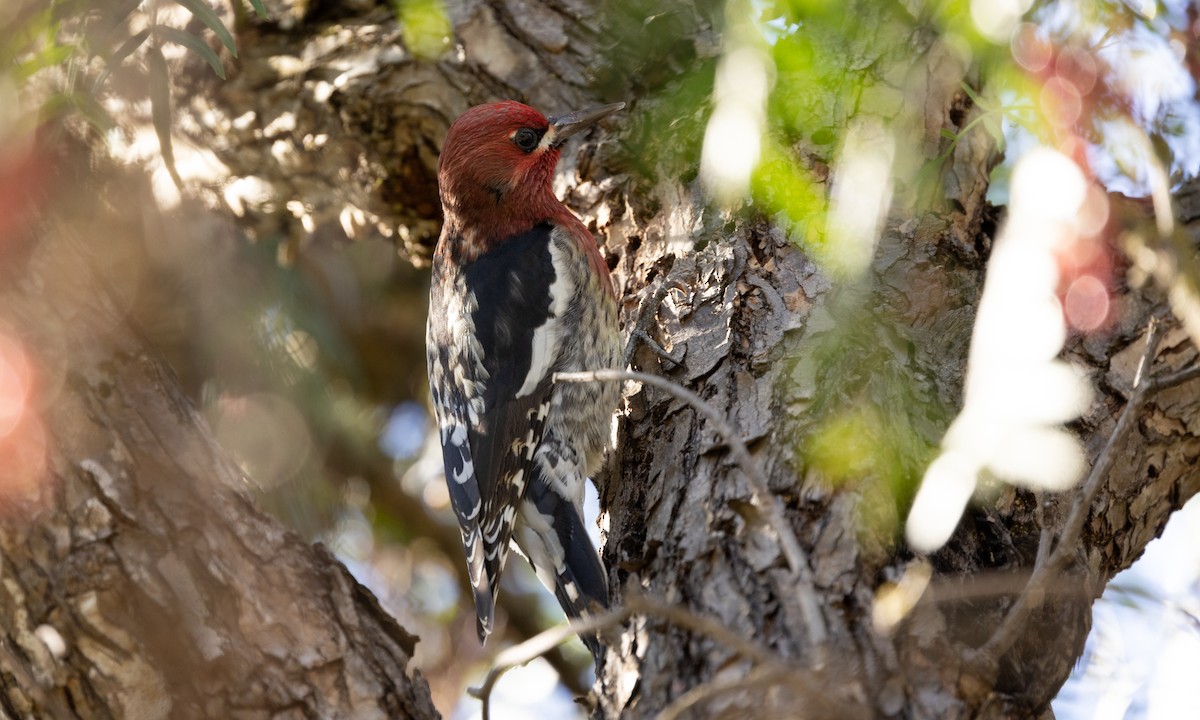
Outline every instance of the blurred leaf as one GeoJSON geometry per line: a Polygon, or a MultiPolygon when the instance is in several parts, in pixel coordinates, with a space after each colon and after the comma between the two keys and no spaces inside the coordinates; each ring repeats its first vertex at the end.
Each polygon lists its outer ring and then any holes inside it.
{"type": "Polygon", "coordinates": [[[880,439],[884,434],[880,421],[870,407],[859,410],[853,410],[831,418],[817,428],[807,441],[805,453],[808,462],[836,484],[851,483],[870,474],[882,463],[880,457],[884,449],[880,439]]]}
{"type": "Polygon", "coordinates": [[[36,39],[43,35],[52,22],[51,15],[48,9],[30,16],[23,21],[17,21],[10,27],[5,27],[6,33],[4,42],[0,42],[0,67],[7,67],[13,64],[17,64],[17,59],[30,49],[36,39]]]}
{"type": "Polygon", "coordinates": [[[19,80],[25,80],[44,68],[61,65],[79,48],[74,45],[66,45],[54,44],[46,47],[25,61],[18,63],[17,68],[17,76],[19,80]]]}
{"type": "Polygon", "coordinates": [[[988,132],[996,146],[997,150],[1003,152],[1005,145],[1005,138],[1003,133],[1002,126],[997,117],[990,113],[983,118],[983,125],[986,131],[988,132]]]}
{"type": "Polygon", "coordinates": [[[255,11],[260,17],[264,19],[268,17],[268,14],[265,6],[262,0],[250,0],[250,2],[255,11]]]}
{"type": "Polygon", "coordinates": [[[105,133],[116,126],[116,122],[112,117],[90,94],[82,93],[54,93],[41,104],[40,111],[43,117],[52,117],[70,111],[75,111],[80,113],[86,121],[100,132],[105,133]]]}
{"type": "Polygon", "coordinates": [[[207,61],[219,77],[224,80],[226,76],[219,57],[203,40],[187,32],[159,24],[155,29],[156,34],[167,40],[184,46],[194,51],[207,61]]]}
{"type": "Polygon", "coordinates": [[[113,54],[106,59],[104,69],[100,74],[93,87],[93,92],[98,92],[110,74],[118,67],[138,48],[146,41],[150,34],[151,29],[147,28],[126,40],[113,54]]]}
{"type": "Polygon", "coordinates": [[[93,94],[80,92],[71,94],[72,105],[94,128],[102,134],[106,133],[117,126],[116,121],[96,99],[93,94]]]}
{"type": "Polygon", "coordinates": [[[398,0],[396,5],[397,17],[401,26],[401,32],[405,47],[417,57],[426,58],[435,58],[448,47],[453,31],[441,0],[398,0]]]}
{"type": "Polygon", "coordinates": [[[960,87],[971,100],[974,104],[983,110],[989,112],[995,109],[995,104],[984,100],[982,96],[978,93],[965,82],[961,82],[960,87]]]}
{"type": "MultiPolygon", "coordinates": [[[[150,96],[153,122],[159,141],[164,163],[176,187],[182,188],[182,183],[175,166],[171,133],[171,105],[169,76],[165,60],[159,47],[152,45],[147,56],[149,70],[150,96]]],[[[160,26],[159,30],[167,29],[160,26]]]]}
{"type": "Polygon", "coordinates": [[[768,138],[764,145],[762,159],[751,175],[751,192],[755,202],[773,213],[783,215],[790,241],[799,245],[819,263],[827,262],[828,256],[824,241],[824,221],[827,205],[825,186],[813,178],[787,150],[768,138]]]}
{"type": "Polygon", "coordinates": [[[13,62],[16,66],[16,75],[18,82],[27,79],[42,69],[61,65],[79,49],[78,41],[60,42],[59,37],[61,26],[54,14],[55,6],[51,4],[41,11],[32,14],[0,43],[0,60],[6,65],[13,62]]]}
{"type": "Polygon", "coordinates": [[[126,30],[125,20],[141,5],[141,0],[122,0],[115,4],[105,4],[99,20],[95,23],[88,26],[85,32],[89,47],[93,49],[93,54],[102,54],[101,49],[111,46],[117,36],[125,34],[126,30]]]}
{"type": "MultiPolygon", "coordinates": [[[[198,19],[211,29],[233,56],[237,57],[236,45],[232,36],[215,11],[201,0],[176,0],[176,2],[186,8],[198,19]]],[[[219,75],[224,78],[222,72],[218,71],[219,75]]]]}

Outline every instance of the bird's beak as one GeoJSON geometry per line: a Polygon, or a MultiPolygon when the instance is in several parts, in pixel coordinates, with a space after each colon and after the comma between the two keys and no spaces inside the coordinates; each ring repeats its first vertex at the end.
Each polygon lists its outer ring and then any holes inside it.
{"type": "Polygon", "coordinates": [[[548,118],[550,129],[553,134],[551,145],[558,148],[566,139],[591,126],[600,120],[624,108],[625,102],[619,102],[586,109],[559,116],[553,116],[548,118]]]}

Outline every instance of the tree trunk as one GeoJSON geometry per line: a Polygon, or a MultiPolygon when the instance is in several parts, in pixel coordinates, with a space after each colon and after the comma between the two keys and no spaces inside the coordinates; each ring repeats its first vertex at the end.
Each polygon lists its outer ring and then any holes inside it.
{"type": "MultiPolygon", "coordinates": [[[[777,537],[722,437],[694,409],[659,389],[629,387],[618,446],[601,486],[606,560],[616,600],[633,594],[716,622],[760,649],[733,648],[727,638],[650,611],[605,632],[610,650],[598,671],[594,717],[652,717],[683,698],[703,717],[1005,717],[1043,714],[1082,646],[1092,598],[1158,534],[1170,513],[1198,490],[1198,395],[1185,384],[1154,397],[1117,449],[1117,462],[1092,505],[1075,565],[1036,609],[998,668],[967,661],[994,632],[1033,564],[1044,530],[1061,528],[1075,495],[1046,496],[997,487],[965,517],[950,544],[932,558],[934,580],[920,605],[890,634],[875,629],[871,614],[880,585],[900,579],[914,557],[894,532],[910,500],[882,467],[857,467],[854,482],[834,481],[814,457],[820,434],[842,416],[867,416],[879,434],[847,438],[870,447],[898,426],[919,442],[896,450],[896,465],[912,482],[959,405],[966,354],[995,220],[984,198],[995,150],[982,132],[966,135],[944,168],[946,207],[888,218],[866,284],[836,287],[774,222],[706,207],[696,182],[659,167],[649,182],[622,174],[612,135],[656,132],[639,125],[607,131],[599,146],[569,150],[563,163],[567,200],[598,233],[619,289],[627,331],[661,287],[663,303],[650,303],[650,333],[678,363],[640,347],[633,364],[691,388],[739,429],[808,558],[805,567],[789,570],[777,537]],[[816,598],[827,642],[802,609],[806,592],[816,598]]],[[[247,696],[220,709],[316,708],[317,701],[368,702],[382,714],[432,715],[426,694],[404,674],[412,642],[332,565],[276,530],[230,489],[238,476],[216,453],[164,372],[102,298],[23,290],[11,302],[32,319],[41,303],[79,318],[80,333],[52,347],[76,369],[48,414],[58,503],[41,529],[7,535],[5,575],[6,613],[25,618],[4,662],[11,706],[69,696],[76,707],[130,707],[144,697],[200,709],[213,687],[236,687],[247,696]],[[59,672],[30,634],[42,622],[65,629],[81,650],[71,662],[113,662],[138,671],[59,672]],[[81,559],[94,574],[66,573],[61,557],[81,559]],[[186,642],[164,642],[163,632],[183,620],[186,642]],[[77,590],[43,582],[57,571],[77,590]],[[251,667],[263,685],[238,684],[251,667]],[[311,601],[270,603],[258,595],[311,601]],[[130,628],[152,617],[145,635],[130,628]]],[[[243,31],[239,69],[225,83],[198,73],[180,78],[195,141],[214,152],[234,178],[254,178],[209,199],[228,203],[251,231],[336,237],[382,232],[419,263],[437,235],[436,152],[452,118],[474,103],[511,96],[555,113],[624,98],[639,119],[671,108],[647,92],[663,75],[712,61],[721,46],[708,4],[673,4],[668,13],[596,14],[586,3],[490,1],[449,3],[457,47],[435,63],[408,54],[390,9],[355,4],[272,9],[272,21],[243,31]],[[599,62],[617,41],[659,46],[658,56],[639,65],[599,62]]],[[[911,37],[908,76],[879,79],[882,118],[907,117],[921,161],[946,148],[942,130],[961,131],[979,114],[959,86],[977,79],[957,55],[920,30],[911,37]]],[[[1071,342],[1067,355],[1088,369],[1098,396],[1091,413],[1074,427],[1095,460],[1127,401],[1148,318],[1163,303],[1152,289],[1127,289],[1115,329],[1071,342]]],[[[1171,330],[1160,346],[1158,367],[1181,368],[1196,356],[1182,332],[1171,330]]],[[[857,68],[874,66],[873,44],[845,49],[857,68]]],[[[88,257],[78,241],[65,241],[56,254],[88,257]]],[[[868,28],[879,12],[858,6],[868,28]]]]}
{"type": "MultiPolygon", "coordinates": [[[[18,342],[35,373],[29,406],[18,428],[1,441],[4,521],[0,529],[0,612],[5,630],[0,647],[0,716],[8,718],[437,718],[425,680],[409,667],[417,639],[401,628],[322,546],[310,546],[253,505],[244,476],[221,451],[175,377],[134,327],[129,305],[131,273],[114,260],[142,229],[154,206],[144,180],[94,169],[86,183],[76,177],[89,161],[45,156],[38,159],[53,164],[50,194],[57,200],[5,248],[26,247],[26,256],[4,268],[4,290],[0,292],[0,338],[18,342]]],[[[200,226],[220,242],[221,222],[200,226]]]]}

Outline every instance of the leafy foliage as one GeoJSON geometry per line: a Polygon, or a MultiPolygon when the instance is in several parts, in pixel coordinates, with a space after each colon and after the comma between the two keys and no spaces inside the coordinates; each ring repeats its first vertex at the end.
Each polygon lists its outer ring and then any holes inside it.
{"type": "MultiPolygon", "coordinates": [[[[171,78],[162,48],[167,43],[180,46],[204,60],[221,80],[226,77],[225,67],[216,50],[201,36],[169,21],[183,19],[168,6],[144,5],[132,0],[111,0],[99,3],[82,3],[77,0],[25,0],[0,28],[0,62],[9,67],[14,81],[19,84],[55,84],[57,89],[42,93],[38,111],[29,116],[76,113],[103,134],[118,126],[102,101],[112,74],[132,60],[141,65],[146,78],[154,127],[160,142],[162,156],[172,178],[178,184],[171,135],[171,78]]],[[[176,6],[200,24],[236,59],[238,52],[233,35],[220,16],[205,0],[175,0],[176,6]]],[[[255,11],[265,18],[266,9],[261,0],[251,0],[255,11]]]]}

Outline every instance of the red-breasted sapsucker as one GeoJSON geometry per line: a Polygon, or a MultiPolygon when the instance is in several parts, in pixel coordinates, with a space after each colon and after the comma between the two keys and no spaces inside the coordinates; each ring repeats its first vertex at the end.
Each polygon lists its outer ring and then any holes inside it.
{"type": "MultiPolygon", "coordinates": [[[[528,558],[542,582],[553,591],[568,617],[584,616],[590,608],[607,607],[607,577],[585,529],[581,511],[585,480],[598,469],[619,395],[616,384],[552,384],[553,373],[618,367],[621,355],[615,298],[607,268],[591,234],[552,192],[552,179],[564,140],[624,106],[620,103],[549,118],[529,106],[509,101],[473,107],[450,127],[440,156],[438,178],[445,223],[434,254],[427,333],[427,358],[432,400],[439,426],[449,495],[460,526],[476,608],[481,643],[492,632],[495,601],[511,538],[528,558]]],[[[594,654],[599,650],[594,637],[584,637],[594,654]]]]}

